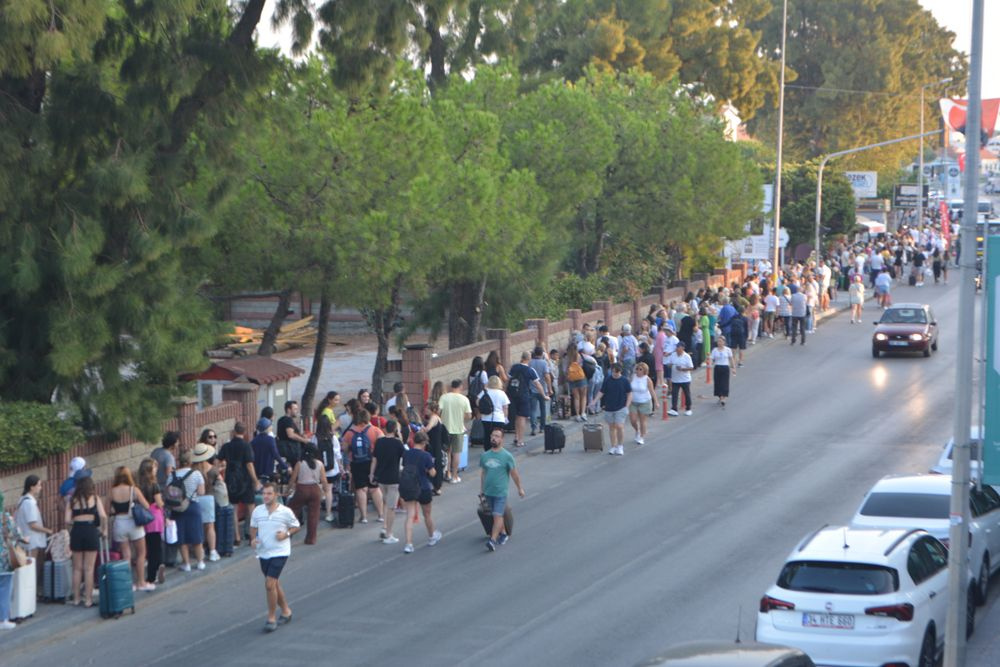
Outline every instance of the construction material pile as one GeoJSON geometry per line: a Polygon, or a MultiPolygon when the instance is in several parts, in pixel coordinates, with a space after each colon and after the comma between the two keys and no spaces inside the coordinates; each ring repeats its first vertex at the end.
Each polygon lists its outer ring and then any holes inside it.
{"type": "MultiPolygon", "coordinates": [[[[313,321],[315,317],[311,315],[297,321],[284,325],[280,329],[272,352],[280,352],[295,348],[311,347],[315,345],[317,333],[317,329],[313,321]]],[[[209,352],[209,357],[218,358],[256,354],[264,337],[264,329],[259,329],[248,327],[234,326],[232,333],[225,334],[229,342],[223,348],[209,352]]]]}

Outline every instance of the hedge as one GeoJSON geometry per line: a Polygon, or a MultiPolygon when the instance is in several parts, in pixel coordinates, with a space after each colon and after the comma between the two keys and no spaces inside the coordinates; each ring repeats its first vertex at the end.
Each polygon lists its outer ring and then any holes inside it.
{"type": "Polygon", "coordinates": [[[73,415],[68,413],[64,407],[41,403],[29,402],[1,402],[0,407],[0,469],[8,468],[64,452],[82,440],[82,432],[74,422],[73,415]]]}

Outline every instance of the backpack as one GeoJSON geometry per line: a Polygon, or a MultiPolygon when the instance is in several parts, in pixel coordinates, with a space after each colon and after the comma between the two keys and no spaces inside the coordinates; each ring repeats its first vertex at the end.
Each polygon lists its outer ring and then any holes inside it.
{"type": "Polygon", "coordinates": [[[420,483],[419,472],[415,463],[407,463],[403,468],[400,474],[398,488],[400,496],[404,501],[409,501],[418,500],[420,493],[420,483]]]}
{"type": "Polygon", "coordinates": [[[574,361],[570,363],[567,372],[567,379],[571,382],[576,382],[587,378],[584,370],[579,363],[574,361]]]}
{"type": "Polygon", "coordinates": [[[470,376],[468,386],[469,387],[468,394],[470,404],[474,404],[476,401],[476,397],[485,391],[485,385],[484,387],[481,377],[481,373],[474,376],[470,376]]]}
{"type": "Polygon", "coordinates": [[[184,483],[189,476],[195,471],[190,469],[182,478],[178,478],[175,470],[171,478],[163,492],[163,498],[165,506],[173,512],[182,513],[188,509],[190,502],[184,483]]]}
{"type": "Polygon", "coordinates": [[[479,398],[477,406],[480,414],[485,417],[493,414],[495,406],[487,390],[483,391],[482,396],[479,398]]]}
{"type": "Polygon", "coordinates": [[[351,449],[352,461],[359,463],[367,462],[371,460],[371,441],[368,435],[369,426],[365,426],[361,431],[354,433],[351,443],[351,449]]]}
{"type": "Polygon", "coordinates": [[[523,375],[512,372],[511,371],[509,383],[508,381],[507,393],[512,401],[517,401],[527,394],[528,388],[525,384],[523,375]]]}
{"type": "Polygon", "coordinates": [[[585,357],[582,360],[582,369],[585,377],[588,381],[592,379],[597,369],[597,362],[591,358],[585,357]]]}

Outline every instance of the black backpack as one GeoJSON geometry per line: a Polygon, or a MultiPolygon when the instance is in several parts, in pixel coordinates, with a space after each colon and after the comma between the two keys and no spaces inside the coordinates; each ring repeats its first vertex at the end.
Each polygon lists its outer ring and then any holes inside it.
{"type": "Polygon", "coordinates": [[[404,501],[413,501],[418,499],[420,494],[420,483],[419,472],[415,463],[407,463],[403,468],[400,474],[398,488],[400,496],[404,501]]]}
{"type": "Polygon", "coordinates": [[[485,391],[485,387],[482,382],[481,375],[478,374],[474,376],[470,376],[468,385],[469,389],[468,392],[468,396],[471,405],[476,403],[476,397],[485,391]]]}
{"type": "Polygon", "coordinates": [[[479,399],[477,404],[478,410],[481,416],[486,417],[493,414],[494,406],[492,399],[487,391],[483,391],[482,395],[479,399]]]}
{"type": "Polygon", "coordinates": [[[507,393],[511,401],[518,401],[527,393],[528,389],[526,380],[522,373],[516,373],[512,371],[508,382],[507,393]]]}

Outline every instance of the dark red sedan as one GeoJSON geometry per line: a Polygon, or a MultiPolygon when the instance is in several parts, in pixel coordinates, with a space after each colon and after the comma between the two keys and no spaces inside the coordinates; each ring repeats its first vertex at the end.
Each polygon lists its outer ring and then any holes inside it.
{"type": "Polygon", "coordinates": [[[932,351],[936,351],[938,343],[938,326],[931,309],[927,304],[909,303],[900,303],[887,308],[879,321],[874,323],[876,328],[872,338],[872,356],[878,358],[881,352],[922,352],[924,357],[929,357],[932,351]]]}

